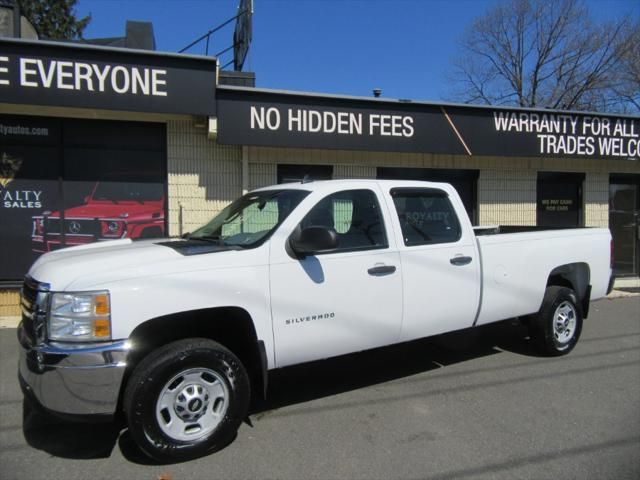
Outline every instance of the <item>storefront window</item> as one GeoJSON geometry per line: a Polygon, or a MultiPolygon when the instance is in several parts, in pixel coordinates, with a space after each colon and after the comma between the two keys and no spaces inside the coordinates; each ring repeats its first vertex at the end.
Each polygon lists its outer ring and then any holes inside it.
{"type": "Polygon", "coordinates": [[[537,180],[537,225],[545,227],[579,227],[583,225],[583,214],[582,187],[584,180],[584,173],[539,172],[537,180]]]}
{"type": "Polygon", "coordinates": [[[61,119],[15,116],[0,116],[0,135],[2,139],[0,157],[0,256],[0,281],[19,281],[33,262],[43,253],[65,247],[121,238],[163,237],[165,230],[166,136],[163,124],[61,119]]]}
{"type": "Polygon", "coordinates": [[[0,280],[20,279],[38,254],[32,252],[31,238],[43,231],[43,212],[58,210],[62,204],[59,180],[61,173],[61,165],[57,143],[60,131],[57,123],[46,120],[3,116],[0,121],[0,280]]]}

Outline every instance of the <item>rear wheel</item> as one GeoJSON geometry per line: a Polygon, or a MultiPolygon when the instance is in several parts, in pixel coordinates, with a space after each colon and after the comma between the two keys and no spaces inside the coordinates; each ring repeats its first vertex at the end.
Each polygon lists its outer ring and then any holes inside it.
{"type": "Polygon", "coordinates": [[[207,339],[186,339],[167,344],[149,355],[135,369],[125,391],[124,406],[131,436],[144,453],[160,462],[190,459],[219,449],[232,439],[246,415],[249,401],[249,381],[244,367],[235,355],[220,344],[207,339]]]}
{"type": "Polygon", "coordinates": [[[551,286],[546,289],[544,298],[537,318],[532,319],[530,325],[531,337],[540,353],[557,356],[567,354],[574,348],[578,341],[581,333],[583,320],[581,307],[573,290],[569,288],[557,286],[551,286]]]}

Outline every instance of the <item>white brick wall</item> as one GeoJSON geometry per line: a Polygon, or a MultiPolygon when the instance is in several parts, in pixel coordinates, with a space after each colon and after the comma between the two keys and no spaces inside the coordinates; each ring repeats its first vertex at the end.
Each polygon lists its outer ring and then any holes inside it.
{"type": "Polygon", "coordinates": [[[167,159],[169,202],[169,235],[178,235],[180,230],[179,221],[179,211],[181,205],[183,210],[182,224],[182,232],[191,231],[207,221],[242,193],[242,148],[238,146],[222,146],[207,138],[207,133],[205,129],[193,127],[193,120],[176,120],[167,123],[167,159]]]}
{"type": "Polygon", "coordinates": [[[277,183],[277,165],[274,163],[249,163],[249,189],[254,189],[272,185],[277,183]]]}
{"type": "Polygon", "coordinates": [[[376,179],[376,166],[348,165],[343,165],[342,164],[334,166],[333,177],[335,179],[376,179]]]}
{"type": "Polygon", "coordinates": [[[493,225],[497,224],[508,225],[536,225],[536,187],[537,177],[536,173],[530,170],[500,170],[488,169],[480,170],[478,185],[479,221],[480,225],[493,225]]]}
{"type": "Polygon", "coordinates": [[[609,197],[609,175],[606,173],[586,173],[583,191],[585,226],[602,227],[608,228],[609,218],[608,219],[609,197]]]}
{"type": "Polygon", "coordinates": [[[0,290],[0,317],[9,317],[18,316],[21,314],[19,305],[20,301],[19,292],[16,290],[0,290]]]}

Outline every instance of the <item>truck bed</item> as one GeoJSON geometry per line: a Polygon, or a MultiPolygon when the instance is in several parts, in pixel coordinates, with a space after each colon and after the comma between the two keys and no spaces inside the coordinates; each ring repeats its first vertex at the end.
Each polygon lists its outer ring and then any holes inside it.
{"type": "Polygon", "coordinates": [[[481,258],[482,271],[481,292],[481,306],[476,325],[503,319],[535,313],[540,307],[548,279],[555,269],[565,266],[587,270],[587,279],[581,290],[591,286],[591,299],[595,300],[606,295],[608,284],[610,265],[608,255],[601,255],[610,248],[610,232],[604,228],[565,228],[551,229],[544,227],[482,227],[480,231],[476,230],[476,239],[481,258]]]}

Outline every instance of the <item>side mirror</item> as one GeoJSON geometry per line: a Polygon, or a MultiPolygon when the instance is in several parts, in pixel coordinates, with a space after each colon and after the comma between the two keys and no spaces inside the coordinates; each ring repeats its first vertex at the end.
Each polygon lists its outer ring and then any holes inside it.
{"type": "Polygon", "coordinates": [[[336,231],[330,228],[318,226],[312,226],[302,229],[298,227],[289,238],[289,245],[291,249],[297,256],[302,257],[319,253],[325,253],[334,250],[338,247],[338,237],[336,231]]]}

